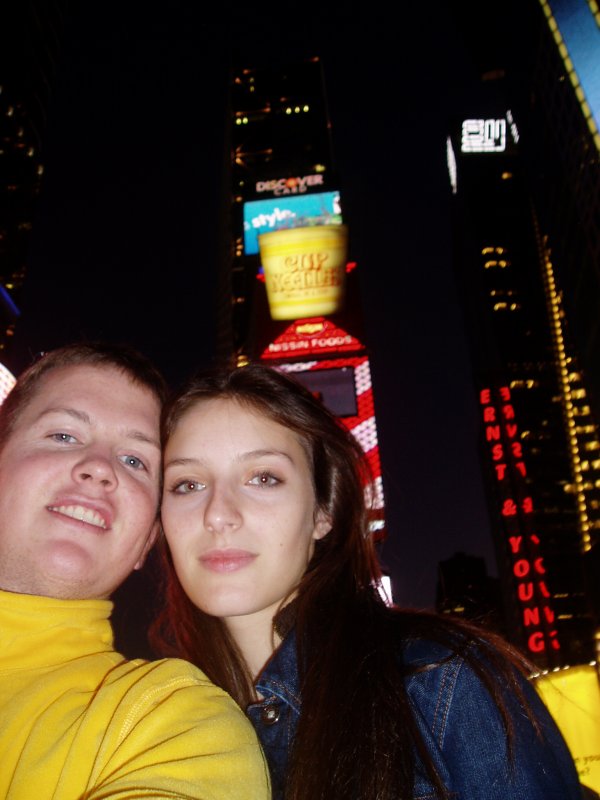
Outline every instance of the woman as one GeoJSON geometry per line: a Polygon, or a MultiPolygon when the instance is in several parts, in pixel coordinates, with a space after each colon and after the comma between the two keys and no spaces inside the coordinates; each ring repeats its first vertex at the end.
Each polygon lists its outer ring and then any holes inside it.
{"type": "Polygon", "coordinates": [[[363,452],[354,438],[315,397],[292,378],[264,365],[255,365],[196,377],[181,391],[165,409],[163,429],[165,445],[162,519],[168,547],[162,542],[166,581],[166,603],[151,635],[160,654],[179,655],[197,664],[245,708],[259,735],[272,772],[274,797],[298,800],[396,800],[404,798],[487,800],[570,800],[581,797],[577,774],[563,739],[524,676],[528,667],[523,658],[491,633],[432,614],[389,608],[376,588],[380,573],[368,526],[364,487],[368,479],[363,452]]]}

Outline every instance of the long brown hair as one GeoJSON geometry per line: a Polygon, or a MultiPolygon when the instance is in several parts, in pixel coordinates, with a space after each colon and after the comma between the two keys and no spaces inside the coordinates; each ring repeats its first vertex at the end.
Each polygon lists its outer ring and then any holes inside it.
{"type": "MultiPolygon", "coordinates": [[[[225,398],[244,404],[294,432],[307,451],[312,470],[317,507],[325,511],[332,524],[330,532],[315,543],[314,554],[298,588],[294,605],[302,695],[302,708],[286,780],[287,800],[347,800],[348,796],[369,800],[393,800],[412,796],[417,752],[441,800],[449,796],[419,733],[405,687],[399,656],[402,643],[415,637],[438,641],[467,660],[495,699],[503,719],[510,749],[512,724],[502,699],[503,688],[512,690],[527,707],[513,667],[524,672],[528,666],[522,657],[495,635],[468,624],[449,620],[428,612],[405,611],[388,607],[376,587],[382,574],[369,528],[369,512],[364,493],[369,477],[366,459],[354,436],[316,397],[295,379],[265,365],[252,364],[236,369],[206,372],[193,378],[166,406],[163,416],[163,438],[166,442],[188,410],[206,399],[225,398]],[[476,643],[478,657],[470,653],[476,643]]],[[[164,538],[160,545],[165,602],[151,629],[150,640],[158,654],[183,657],[199,666],[213,681],[230,693],[244,709],[254,700],[253,679],[241,654],[222,621],[204,614],[190,602],[178,581],[164,538]]]]}

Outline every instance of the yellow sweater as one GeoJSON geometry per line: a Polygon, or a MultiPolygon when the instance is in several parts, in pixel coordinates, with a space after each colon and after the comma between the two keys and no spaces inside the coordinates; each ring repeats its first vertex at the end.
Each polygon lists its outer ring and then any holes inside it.
{"type": "Polygon", "coordinates": [[[266,800],[270,797],[266,765],[252,726],[232,699],[187,662],[171,658],[154,662],[139,660],[128,661],[114,650],[109,617],[113,606],[109,601],[68,601],[0,592],[0,800],[84,800],[150,798],[190,798],[208,800],[266,800]]]}

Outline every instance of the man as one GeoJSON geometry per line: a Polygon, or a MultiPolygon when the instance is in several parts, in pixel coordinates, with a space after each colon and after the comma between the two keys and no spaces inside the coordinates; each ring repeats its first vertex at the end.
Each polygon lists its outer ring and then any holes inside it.
{"type": "Polygon", "coordinates": [[[113,649],[110,596],[134,568],[140,568],[157,534],[161,465],[158,413],[166,391],[161,376],[140,354],[112,345],[72,345],[50,352],[23,373],[0,409],[0,798],[8,800],[88,800],[114,798],[201,798],[205,800],[266,800],[270,793],[264,760],[250,723],[234,702],[195,668],[181,660],[128,661],[113,649]]]}

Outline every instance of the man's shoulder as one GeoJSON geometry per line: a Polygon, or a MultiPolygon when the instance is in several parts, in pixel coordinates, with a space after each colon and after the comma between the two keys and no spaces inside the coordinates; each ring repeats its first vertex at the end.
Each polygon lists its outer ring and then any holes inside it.
{"type": "Polygon", "coordinates": [[[103,687],[108,691],[114,688],[118,691],[125,690],[131,695],[146,699],[150,704],[166,697],[174,698],[180,693],[185,694],[189,703],[194,697],[196,702],[217,702],[231,708],[238,714],[240,710],[229,695],[210,680],[203,671],[185,660],[176,658],[166,658],[154,660],[128,659],[123,657],[109,669],[103,681],[103,687]]]}
{"type": "Polygon", "coordinates": [[[119,739],[126,737],[135,729],[138,740],[144,731],[152,738],[159,730],[166,729],[170,737],[185,734],[192,748],[197,748],[199,741],[206,738],[209,749],[215,746],[214,741],[220,742],[224,750],[254,747],[257,741],[251,723],[238,705],[229,694],[212,682],[201,670],[185,660],[168,658],[152,661],[138,659],[130,660],[124,658],[109,670],[97,692],[97,701],[112,713],[112,722],[119,731],[119,739]],[[185,732],[193,732],[190,738],[185,732]]]}
{"type": "Polygon", "coordinates": [[[112,675],[112,679],[127,675],[140,681],[173,680],[196,685],[214,685],[202,670],[185,660],[178,658],[166,658],[151,660],[138,658],[132,659],[116,654],[117,658],[112,675]]]}

